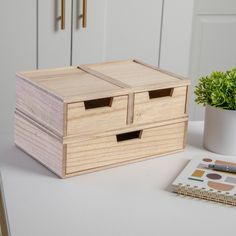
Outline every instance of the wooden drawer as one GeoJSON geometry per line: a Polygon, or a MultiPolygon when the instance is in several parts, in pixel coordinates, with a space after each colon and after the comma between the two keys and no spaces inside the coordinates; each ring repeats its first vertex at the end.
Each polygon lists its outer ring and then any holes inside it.
{"type": "Polygon", "coordinates": [[[159,122],[185,116],[186,114],[186,100],[187,86],[182,87],[170,88],[137,93],[135,94],[134,111],[134,124],[140,124],[154,122],[159,122]]]}
{"type": "Polygon", "coordinates": [[[68,137],[62,139],[50,131],[22,113],[16,110],[15,117],[15,144],[62,178],[112,167],[142,160],[179,151],[185,147],[185,140],[187,128],[187,118],[183,118],[165,122],[142,126],[123,129],[123,131],[114,131],[86,136],[68,137]]]}
{"type": "Polygon", "coordinates": [[[101,168],[127,163],[144,159],[173,152],[178,151],[184,148],[184,144],[186,125],[186,121],[178,123],[160,126],[152,128],[134,130],[132,131],[105,136],[97,137],[93,139],[80,140],[77,142],[67,144],[66,171],[66,175],[69,175],[90,170],[95,170],[101,168]]]}
{"type": "Polygon", "coordinates": [[[118,96],[116,97],[110,97],[104,98],[85,101],[76,103],[68,104],[67,109],[67,135],[86,134],[98,133],[111,130],[123,128],[126,126],[127,112],[127,96],[118,96]]]}

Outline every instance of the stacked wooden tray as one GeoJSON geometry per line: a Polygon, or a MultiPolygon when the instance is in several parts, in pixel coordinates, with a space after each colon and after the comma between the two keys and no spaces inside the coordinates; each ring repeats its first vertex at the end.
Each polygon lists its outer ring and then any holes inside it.
{"type": "Polygon", "coordinates": [[[187,112],[187,98],[189,81],[173,74],[134,60],[112,62],[74,67],[34,71],[18,73],[16,83],[15,139],[15,144],[62,178],[111,167],[179,151],[185,147],[185,143],[188,117],[187,112]]]}

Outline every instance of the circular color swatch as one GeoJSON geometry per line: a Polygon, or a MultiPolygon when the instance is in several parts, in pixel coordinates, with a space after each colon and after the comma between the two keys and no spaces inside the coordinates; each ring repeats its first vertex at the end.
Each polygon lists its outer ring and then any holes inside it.
{"type": "Polygon", "coordinates": [[[222,178],[222,176],[218,174],[212,173],[210,173],[206,175],[209,179],[217,180],[222,178]]]}
{"type": "Polygon", "coordinates": [[[206,162],[212,162],[212,159],[206,158],[204,158],[203,161],[206,162]]]}

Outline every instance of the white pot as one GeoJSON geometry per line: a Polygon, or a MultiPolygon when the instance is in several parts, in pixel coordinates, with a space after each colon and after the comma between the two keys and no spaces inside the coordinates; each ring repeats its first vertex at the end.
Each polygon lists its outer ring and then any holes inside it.
{"type": "Polygon", "coordinates": [[[209,150],[216,153],[227,155],[236,155],[236,111],[228,110],[217,108],[207,105],[206,107],[205,114],[204,137],[204,147],[209,150]]]}

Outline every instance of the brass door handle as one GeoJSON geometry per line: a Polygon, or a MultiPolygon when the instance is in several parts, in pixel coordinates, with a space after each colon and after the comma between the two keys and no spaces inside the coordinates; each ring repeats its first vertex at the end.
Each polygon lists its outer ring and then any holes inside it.
{"type": "Polygon", "coordinates": [[[60,16],[61,22],[61,30],[64,30],[65,28],[65,0],[61,0],[61,18],[60,16]]]}
{"type": "Polygon", "coordinates": [[[85,28],[87,27],[87,0],[83,0],[83,13],[82,17],[83,15],[82,27],[85,28]]]}

